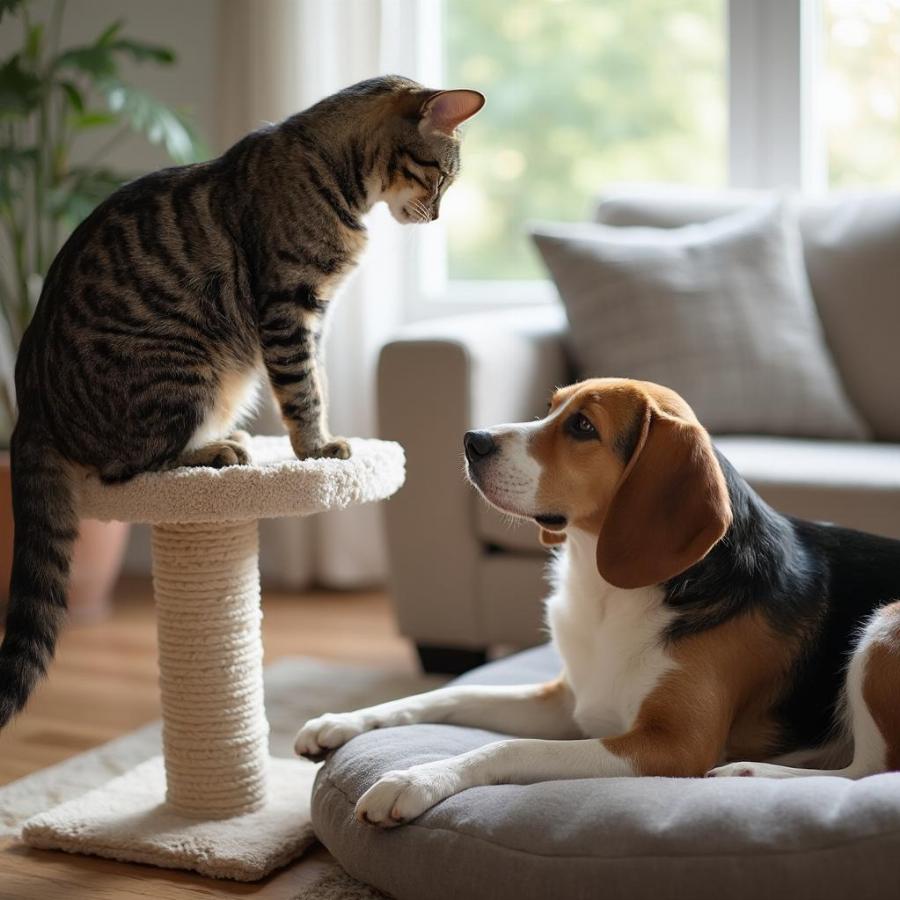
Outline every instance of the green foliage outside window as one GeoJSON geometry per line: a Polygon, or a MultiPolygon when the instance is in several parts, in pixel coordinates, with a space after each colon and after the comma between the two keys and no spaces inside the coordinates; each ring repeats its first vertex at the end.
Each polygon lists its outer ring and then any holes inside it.
{"type": "Polygon", "coordinates": [[[711,185],[723,184],[726,177],[726,33],[725,0],[518,0],[445,0],[447,86],[478,88],[488,97],[485,109],[467,126],[463,156],[464,177],[449,191],[442,211],[449,223],[449,277],[457,279],[516,279],[541,277],[542,272],[524,233],[524,224],[531,218],[582,219],[604,185],[619,181],[674,181],[711,185]]]}
{"type": "Polygon", "coordinates": [[[820,102],[826,129],[829,177],[830,185],[839,188],[853,188],[865,186],[900,186],[900,3],[893,0],[823,0],[824,66],[820,102]]]}

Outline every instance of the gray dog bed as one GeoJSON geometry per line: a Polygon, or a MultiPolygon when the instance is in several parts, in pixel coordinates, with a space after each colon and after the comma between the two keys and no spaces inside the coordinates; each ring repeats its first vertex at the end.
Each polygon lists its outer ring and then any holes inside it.
{"type": "MultiPolygon", "coordinates": [[[[477,787],[445,800],[409,825],[387,831],[358,823],[352,815],[357,799],[383,772],[448,757],[498,739],[493,732],[451,726],[423,725],[380,730],[361,735],[331,755],[317,777],[312,800],[313,825],[319,838],[350,874],[402,900],[567,900],[571,898],[722,900],[756,900],[785,897],[797,900],[884,900],[900,896],[900,774],[877,775],[857,782],[836,778],[764,779],[683,779],[649,778],[572,780],[538,784],[477,787]]],[[[481,668],[459,680],[474,683],[522,683],[545,680],[559,673],[558,661],[550,648],[538,648],[481,668]]]]}

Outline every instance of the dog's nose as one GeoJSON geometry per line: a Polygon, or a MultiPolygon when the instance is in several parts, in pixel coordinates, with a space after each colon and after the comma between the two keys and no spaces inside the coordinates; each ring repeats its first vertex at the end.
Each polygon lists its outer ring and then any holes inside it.
{"type": "Polygon", "coordinates": [[[474,463],[494,453],[498,448],[492,436],[488,431],[478,430],[467,432],[464,436],[464,442],[465,454],[469,462],[474,463]]]}

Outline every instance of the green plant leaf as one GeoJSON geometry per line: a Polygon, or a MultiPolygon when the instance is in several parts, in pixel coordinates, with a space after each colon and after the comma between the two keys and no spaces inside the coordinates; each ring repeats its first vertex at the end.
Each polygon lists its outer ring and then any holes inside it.
{"type": "Polygon", "coordinates": [[[111,43],[110,48],[130,56],[137,62],[151,61],[166,65],[174,63],[176,58],[174,52],[165,47],[144,43],[124,38],[111,43]]]}
{"type": "Polygon", "coordinates": [[[25,56],[32,61],[37,61],[40,57],[43,38],[44,27],[43,23],[38,23],[31,26],[27,34],[25,49],[25,56]]]}
{"type": "Polygon", "coordinates": [[[64,181],[49,192],[46,198],[46,212],[54,218],[61,219],[73,228],[90,214],[92,210],[130,177],[104,167],[74,167],[68,172],[64,181]]]}
{"type": "Polygon", "coordinates": [[[86,46],[71,48],[61,53],[55,60],[54,68],[63,70],[68,69],[74,69],[83,73],[96,80],[114,77],[117,72],[117,64],[114,51],[111,47],[95,44],[86,46]]]}
{"type": "Polygon", "coordinates": [[[14,169],[21,170],[36,162],[38,158],[38,149],[35,147],[26,147],[0,146],[0,171],[4,172],[14,169]]]}
{"type": "Polygon", "coordinates": [[[6,13],[13,13],[20,7],[24,5],[25,0],[0,0],[0,21],[6,13]]]}
{"type": "Polygon", "coordinates": [[[84,111],[84,99],[82,94],[77,85],[73,81],[64,80],[57,83],[67,96],[69,104],[76,112],[80,113],[84,111]]]}
{"type": "Polygon", "coordinates": [[[27,115],[39,105],[44,88],[44,84],[40,77],[23,66],[20,53],[16,53],[0,66],[0,117],[7,115],[27,115]]]}
{"type": "Polygon", "coordinates": [[[95,42],[96,45],[109,45],[113,39],[123,27],[124,23],[122,20],[115,20],[102,32],[95,42]]]}
{"type": "Polygon", "coordinates": [[[129,38],[120,38],[116,39],[124,24],[121,20],[112,23],[96,40],[96,45],[127,54],[137,61],[150,60],[164,64],[174,62],[175,56],[172,51],[164,47],[133,40],[129,38]]]}
{"type": "Polygon", "coordinates": [[[204,151],[201,143],[184,117],[143,91],[118,81],[111,81],[100,85],[111,110],[128,122],[132,129],[144,135],[151,143],[162,144],[171,158],[178,163],[194,162],[203,157],[204,151]]]}
{"type": "Polygon", "coordinates": [[[103,127],[113,125],[119,121],[119,117],[114,113],[103,110],[88,110],[71,116],[70,120],[73,127],[78,130],[85,130],[98,127],[103,127]]]}
{"type": "Polygon", "coordinates": [[[167,48],[126,38],[118,38],[117,35],[123,24],[117,21],[106,29],[93,44],[68,49],[58,56],[54,65],[60,69],[73,68],[90,76],[96,80],[112,78],[116,77],[119,57],[128,57],[137,62],[150,61],[165,65],[175,62],[175,54],[167,48]]]}
{"type": "Polygon", "coordinates": [[[50,188],[64,178],[67,170],[67,165],[69,146],[65,140],[55,142],[52,149],[51,162],[50,188]]]}
{"type": "Polygon", "coordinates": [[[9,206],[18,194],[12,183],[12,175],[15,170],[20,172],[37,163],[38,159],[38,151],[36,147],[18,147],[6,145],[0,147],[0,206],[9,206]]]}

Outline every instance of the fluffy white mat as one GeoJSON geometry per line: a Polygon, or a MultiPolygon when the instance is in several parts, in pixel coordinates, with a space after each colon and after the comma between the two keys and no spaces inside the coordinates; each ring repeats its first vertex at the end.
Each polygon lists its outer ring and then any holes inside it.
{"type": "Polygon", "coordinates": [[[211,877],[254,882],[302,854],[315,840],[310,817],[310,794],[317,766],[303,760],[271,759],[268,766],[268,799],[259,810],[220,820],[196,819],[185,815],[160,802],[166,794],[166,776],[162,757],[158,756],[145,761],[126,774],[27,821],[21,831],[29,846],[41,849],[57,849],[170,868],[193,870],[211,877]]]}
{"type": "Polygon", "coordinates": [[[390,497],[404,483],[405,459],[402,447],[393,442],[357,438],[349,439],[353,454],[349,460],[317,459],[298,461],[294,455],[287,436],[257,436],[250,439],[251,465],[218,469],[200,467],[142,474],[121,485],[109,486],[86,474],[80,484],[80,511],[83,518],[150,523],[225,521],[308,515],[390,497]]]}
{"type": "MultiPolygon", "coordinates": [[[[348,710],[431,689],[442,684],[442,678],[392,673],[366,667],[341,665],[303,658],[283,659],[265,671],[266,706],[271,728],[269,741],[270,751],[274,756],[290,759],[291,772],[298,772],[296,780],[304,792],[309,790],[316,766],[293,759],[292,743],[298,724],[322,712],[348,710]]],[[[160,723],[154,723],[137,731],[29,776],[0,789],[0,836],[17,836],[24,821],[37,813],[79,797],[159,754],[161,747],[160,723]]],[[[328,887],[321,900],[369,896],[363,888],[336,868],[327,878],[328,887]]],[[[312,840],[307,795],[293,814],[293,840],[312,840]]]]}

